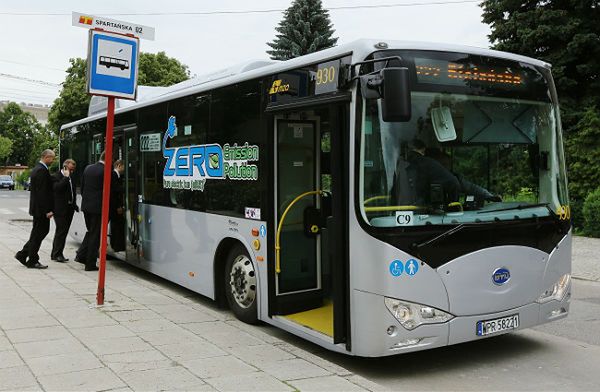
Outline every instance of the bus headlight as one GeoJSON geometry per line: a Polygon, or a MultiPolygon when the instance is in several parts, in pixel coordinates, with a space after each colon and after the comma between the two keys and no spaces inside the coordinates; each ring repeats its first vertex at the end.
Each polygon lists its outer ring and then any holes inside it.
{"type": "Polygon", "coordinates": [[[412,330],[422,324],[427,324],[444,323],[455,317],[448,313],[438,309],[424,305],[401,301],[393,298],[385,297],[385,304],[387,308],[405,329],[412,330]]]}
{"type": "Polygon", "coordinates": [[[554,300],[562,301],[563,300],[569,286],[570,286],[571,274],[566,274],[561,276],[555,284],[543,292],[537,300],[536,302],[542,304],[554,300]]]}

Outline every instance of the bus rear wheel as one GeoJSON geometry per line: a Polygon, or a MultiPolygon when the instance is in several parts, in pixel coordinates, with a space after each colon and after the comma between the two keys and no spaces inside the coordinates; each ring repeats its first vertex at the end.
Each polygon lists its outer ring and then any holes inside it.
{"type": "Polygon", "coordinates": [[[228,256],[226,264],[224,280],[225,291],[228,303],[235,316],[241,321],[252,324],[257,323],[257,285],[256,272],[250,257],[244,247],[238,244],[233,247],[228,256]]]}

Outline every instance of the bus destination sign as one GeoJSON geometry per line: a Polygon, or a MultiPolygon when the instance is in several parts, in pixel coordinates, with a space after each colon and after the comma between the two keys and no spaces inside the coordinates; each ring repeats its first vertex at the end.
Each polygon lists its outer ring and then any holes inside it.
{"type": "Polygon", "coordinates": [[[274,105],[283,104],[294,102],[300,99],[308,99],[312,97],[324,94],[334,94],[340,91],[340,84],[343,84],[346,77],[345,66],[351,62],[350,56],[340,58],[292,70],[273,75],[268,82],[266,90],[269,97],[270,104],[274,105]]]}
{"type": "Polygon", "coordinates": [[[334,92],[338,90],[338,82],[339,74],[340,60],[335,60],[324,63],[318,65],[316,73],[314,74],[315,90],[315,95],[334,92]]]}

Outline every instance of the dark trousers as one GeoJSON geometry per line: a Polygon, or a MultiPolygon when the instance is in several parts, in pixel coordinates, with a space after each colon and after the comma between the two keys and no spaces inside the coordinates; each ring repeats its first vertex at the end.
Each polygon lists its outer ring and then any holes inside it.
{"type": "Polygon", "coordinates": [[[38,253],[42,242],[49,232],[50,228],[50,219],[44,216],[39,217],[33,217],[33,225],[29,239],[21,251],[17,252],[18,257],[28,257],[28,261],[27,264],[32,265],[39,261],[39,257],[38,253]]]}
{"type": "Polygon", "coordinates": [[[54,217],[56,228],[53,242],[53,246],[51,254],[51,258],[54,259],[58,258],[60,256],[64,257],[63,253],[68,232],[73,219],[74,211],[72,210],[64,215],[55,215],[54,217]]]}
{"type": "Polygon", "coordinates": [[[84,218],[87,230],[82,243],[77,252],[76,260],[84,264],[88,267],[95,267],[99,252],[101,225],[101,214],[93,214],[84,212],[84,218]]]}
{"type": "Polygon", "coordinates": [[[125,251],[125,217],[121,214],[114,214],[110,220],[110,242],[111,248],[115,251],[125,251]]]}

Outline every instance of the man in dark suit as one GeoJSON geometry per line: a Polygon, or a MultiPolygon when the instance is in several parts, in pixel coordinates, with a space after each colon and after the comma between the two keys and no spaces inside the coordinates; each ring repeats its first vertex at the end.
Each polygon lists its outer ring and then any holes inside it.
{"type": "Polygon", "coordinates": [[[97,163],[89,165],[85,168],[81,181],[81,192],[82,198],[81,209],[83,212],[87,231],[85,235],[82,243],[77,252],[75,260],[85,265],[85,271],[94,271],[98,270],[96,263],[98,257],[101,231],[101,221],[103,186],[105,152],[102,152],[100,159],[97,163]]]}
{"type": "Polygon", "coordinates": [[[53,216],[54,204],[52,180],[48,167],[54,162],[55,154],[52,150],[47,149],[42,152],[41,159],[31,172],[30,189],[30,204],[29,213],[33,218],[33,225],[29,240],[23,247],[22,250],[16,253],[15,258],[28,268],[43,269],[49,267],[40,263],[38,253],[42,242],[49,232],[50,226],[50,220],[53,216]]]}
{"type": "Polygon", "coordinates": [[[54,217],[56,228],[51,255],[51,259],[58,262],[65,262],[69,260],[63,254],[66,238],[75,212],[79,210],[76,201],[76,197],[75,186],[72,181],[72,175],[76,167],[75,161],[71,159],[66,159],[63,164],[63,168],[53,175],[54,204],[54,217]]]}
{"type": "Polygon", "coordinates": [[[124,195],[123,176],[125,169],[124,163],[121,159],[114,162],[114,169],[112,173],[110,203],[110,211],[109,215],[110,219],[110,240],[111,248],[115,251],[125,251],[125,230],[124,207],[124,195]]]}

